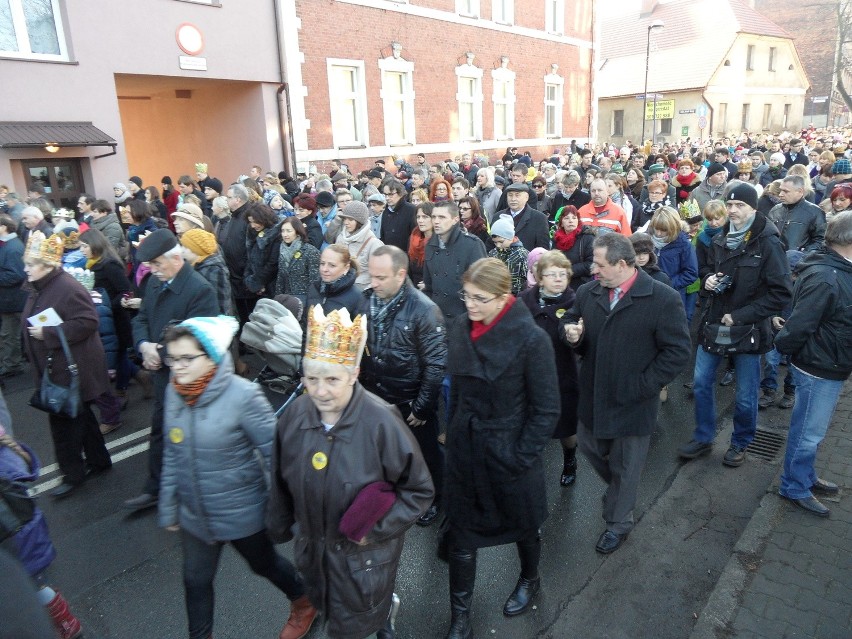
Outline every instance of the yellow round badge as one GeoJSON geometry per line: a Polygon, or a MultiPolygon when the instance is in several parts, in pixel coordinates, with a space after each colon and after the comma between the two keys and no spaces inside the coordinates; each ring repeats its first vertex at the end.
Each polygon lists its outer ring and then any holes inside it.
{"type": "Polygon", "coordinates": [[[293,255],[294,259],[298,259],[301,257],[301,253],[302,252],[298,251],[293,255]]]}
{"type": "Polygon", "coordinates": [[[558,309],[555,314],[557,318],[561,319],[564,315],[566,313],[566,309],[558,309]]]}
{"type": "Polygon", "coordinates": [[[170,429],[169,434],[170,439],[173,443],[177,444],[181,443],[184,439],[184,435],[183,431],[179,428],[174,428],[170,429]]]}
{"type": "Polygon", "coordinates": [[[324,469],[327,465],[328,459],[325,453],[321,452],[316,452],[312,457],[312,464],[314,469],[320,470],[324,469]]]}

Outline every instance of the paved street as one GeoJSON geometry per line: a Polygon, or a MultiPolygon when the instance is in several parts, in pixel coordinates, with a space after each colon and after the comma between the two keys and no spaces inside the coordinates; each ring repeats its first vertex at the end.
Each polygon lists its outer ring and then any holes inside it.
{"type": "MultiPolygon", "coordinates": [[[[705,604],[720,597],[714,590],[721,576],[727,579],[736,544],[762,501],[780,502],[769,493],[780,462],[752,459],[738,470],[721,466],[722,444],[709,456],[684,466],[676,459],[675,448],[691,434],[692,405],[681,386],[682,378],[670,387],[670,400],[662,408],[640,494],[637,527],[623,548],[606,559],[593,550],[601,530],[600,497],[604,485],[582,464],[576,486],[561,490],[556,482],[562,457],[554,441],[545,457],[551,515],[544,527],[543,590],[532,613],[510,620],[501,615],[502,604],[514,585],[519,570],[514,546],[481,551],[473,609],[476,636],[521,639],[536,637],[652,637],[681,639],[700,629],[705,604]]],[[[107,438],[116,464],[109,474],[96,479],[65,501],[41,498],[59,553],[50,574],[51,582],[62,590],[85,626],[87,639],[178,638],[186,635],[177,537],[158,528],[154,511],[130,516],[121,509],[122,500],[138,493],[145,470],[144,431],[149,417],[138,387],[132,385],[123,427],[107,438]]],[[[442,638],[448,625],[447,567],[435,558],[435,528],[410,530],[396,588],[403,602],[398,622],[400,638],[442,638]]],[[[283,597],[263,580],[253,575],[233,551],[225,551],[217,582],[216,638],[276,637],[289,611],[283,597]]],[[[16,420],[16,434],[34,447],[48,470],[54,461],[45,417],[25,405],[31,391],[30,378],[18,377],[8,382],[5,393],[16,420]]],[[[779,558],[773,560],[767,545],[767,567],[771,561],[800,564],[801,573],[821,572],[819,560],[849,574],[850,552],[833,543],[833,551],[817,560],[807,545],[792,556],[788,536],[786,546],[778,546],[779,558]]],[[[828,594],[849,613],[850,581],[834,577],[810,588],[790,589],[799,602],[807,593],[828,594]]],[[[849,541],[849,510],[829,522],[808,520],[804,514],[790,513],[805,528],[816,528],[815,544],[823,533],[849,541]]],[[[772,614],[768,604],[747,611],[748,595],[741,610],[736,602],[727,605],[728,627],[743,630],[735,636],[751,637],[749,612],[772,614]]],[[[850,434],[845,430],[846,444],[828,464],[847,473],[831,472],[827,476],[848,486],[850,434]]],[[[757,600],[790,581],[770,569],[764,579],[753,578],[757,600]]],[[[761,426],[783,432],[790,413],[774,409],[761,413],[761,426]]],[[[719,405],[724,415],[730,414],[731,390],[720,388],[719,405]]],[[[724,418],[718,442],[726,441],[731,423],[724,418]]],[[[56,473],[44,475],[39,487],[49,487],[56,473]]],[[[315,629],[308,637],[317,639],[325,635],[315,629]]],[[[850,636],[825,633],[819,637],[850,636]]]]}

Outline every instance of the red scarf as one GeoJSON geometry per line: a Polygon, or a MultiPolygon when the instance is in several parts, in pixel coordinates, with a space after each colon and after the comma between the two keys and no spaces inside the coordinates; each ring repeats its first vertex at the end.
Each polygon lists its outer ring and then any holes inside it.
{"type": "Polygon", "coordinates": [[[425,247],[428,241],[423,232],[416,228],[412,231],[409,242],[408,256],[413,264],[420,265],[422,264],[425,258],[425,247]]]}
{"type": "Polygon", "coordinates": [[[490,324],[485,324],[481,321],[475,320],[472,322],[470,335],[473,342],[475,342],[480,338],[499,322],[512,306],[516,300],[515,296],[510,294],[507,299],[507,302],[505,306],[490,324]]]}
{"type": "Polygon", "coordinates": [[[562,227],[558,228],[555,234],[554,239],[555,248],[562,251],[567,251],[571,249],[575,243],[577,238],[583,229],[583,225],[578,225],[572,232],[566,232],[562,227]]]}
{"type": "Polygon", "coordinates": [[[476,235],[486,230],[485,224],[481,217],[477,216],[475,217],[471,216],[471,218],[463,221],[463,223],[469,234],[476,235]]]}
{"type": "Polygon", "coordinates": [[[674,180],[677,180],[678,184],[682,186],[689,186],[695,178],[696,174],[693,172],[685,176],[678,174],[675,176],[674,180]]]}

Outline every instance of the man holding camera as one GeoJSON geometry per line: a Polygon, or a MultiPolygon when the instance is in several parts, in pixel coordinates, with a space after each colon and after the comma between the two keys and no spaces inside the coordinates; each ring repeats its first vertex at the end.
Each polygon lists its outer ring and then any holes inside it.
{"type": "Polygon", "coordinates": [[[753,185],[739,182],[724,195],[729,219],[720,233],[713,238],[710,248],[712,264],[700,273],[706,295],[694,371],[694,386],[696,427],[691,441],[678,449],[679,457],[690,460],[711,452],[716,429],[715,382],[718,365],[727,355],[732,355],[736,371],[736,395],[731,443],[723,459],[724,466],[738,467],[745,461],[745,449],[752,440],[756,430],[760,376],[760,355],[772,349],[773,341],[770,317],[778,315],[791,298],[792,282],[789,268],[777,227],[756,211],[758,197],[753,185]]]}

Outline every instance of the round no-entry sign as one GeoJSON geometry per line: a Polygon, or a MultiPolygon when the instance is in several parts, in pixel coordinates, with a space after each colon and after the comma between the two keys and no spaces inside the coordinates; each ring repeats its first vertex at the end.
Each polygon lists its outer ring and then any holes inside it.
{"type": "Polygon", "coordinates": [[[705,129],[707,126],[707,118],[704,116],[700,116],[698,119],[698,125],[699,129],[705,129]]]}

